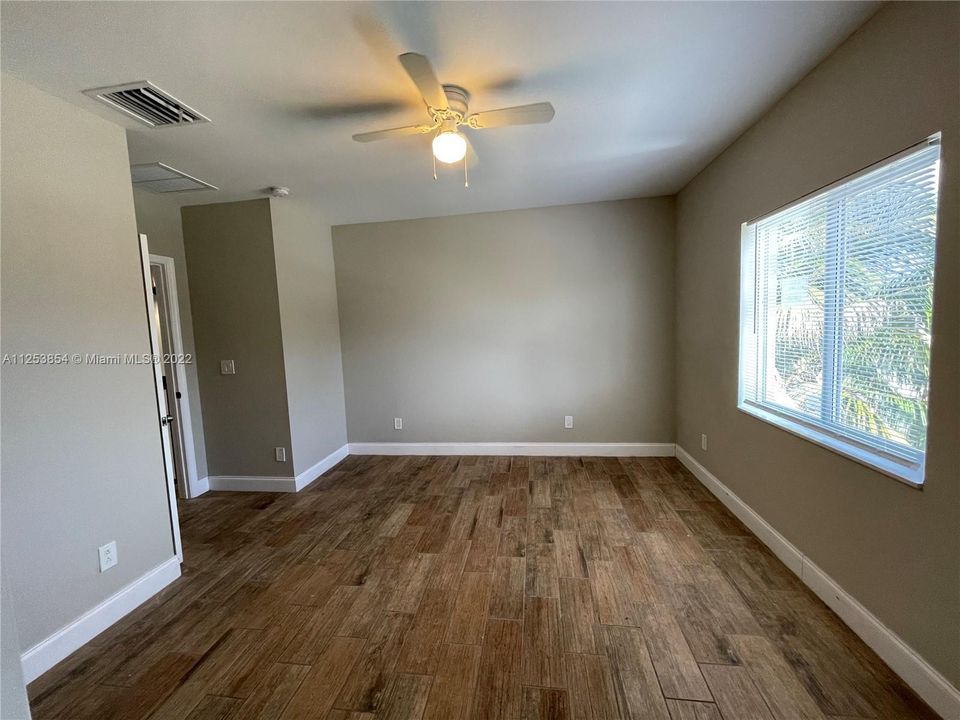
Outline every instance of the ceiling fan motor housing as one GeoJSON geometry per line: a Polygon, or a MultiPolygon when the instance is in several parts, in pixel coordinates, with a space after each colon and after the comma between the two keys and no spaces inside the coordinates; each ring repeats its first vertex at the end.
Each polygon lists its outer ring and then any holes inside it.
{"type": "Polygon", "coordinates": [[[470,97],[468,91],[459,86],[446,84],[448,85],[443,85],[443,90],[448,102],[449,108],[464,117],[466,117],[470,97]]]}

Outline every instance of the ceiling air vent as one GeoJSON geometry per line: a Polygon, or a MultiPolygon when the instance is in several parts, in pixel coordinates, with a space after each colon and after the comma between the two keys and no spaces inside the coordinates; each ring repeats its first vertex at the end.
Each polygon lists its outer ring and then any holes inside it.
{"type": "Polygon", "coordinates": [[[162,163],[137,164],[131,166],[131,177],[134,187],[157,193],[175,192],[212,189],[217,190],[218,188],[162,163]]]}
{"type": "Polygon", "coordinates": [[[211,122],[208,118],[183,103],[148,81],[140,81],[122,85],[84,90],[84,94],[101,101],[137,119],[151,127],[182,126],[211,122]]]}

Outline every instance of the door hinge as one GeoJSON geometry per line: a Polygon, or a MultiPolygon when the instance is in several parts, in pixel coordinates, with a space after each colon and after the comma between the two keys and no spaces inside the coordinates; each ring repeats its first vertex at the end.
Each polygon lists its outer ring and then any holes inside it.
{"type": "Polygon", "coordinates": [[[165,391],[167,388],[167,381],[166,376],[162,376],[162,386],[165,391]]]}

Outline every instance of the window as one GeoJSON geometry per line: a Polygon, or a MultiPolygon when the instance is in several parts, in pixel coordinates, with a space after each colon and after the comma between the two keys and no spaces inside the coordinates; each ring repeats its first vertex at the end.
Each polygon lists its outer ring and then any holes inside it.
{"type": "Polygon", "coordinates": [[[922,484],[925,453],[940,145],[938,136],[742,227],[740,407],[748,413],[914,485],[922,484]]]}

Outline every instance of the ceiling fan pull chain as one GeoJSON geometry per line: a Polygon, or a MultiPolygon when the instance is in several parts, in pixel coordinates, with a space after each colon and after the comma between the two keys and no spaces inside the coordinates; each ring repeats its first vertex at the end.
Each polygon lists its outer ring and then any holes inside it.
{"type": "Polygon", "coordinates": [[[469,188],[468,174],[467,167],[467,156],[465,153],[463,163],[464,161],[464,168],[465,188],[469,188]]]}
{"type": "Polygon", "coordinates": [[[432,155],[433,165],[433,178],[435,181],[439,178],[437,176],[436,163],[436,157],[432,155]]]}

